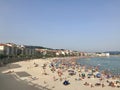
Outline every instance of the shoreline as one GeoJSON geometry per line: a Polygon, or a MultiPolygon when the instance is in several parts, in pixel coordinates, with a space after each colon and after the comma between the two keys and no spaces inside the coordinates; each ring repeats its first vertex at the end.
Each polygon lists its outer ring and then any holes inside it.
{"type": "MultiPolygon", "coordinates": [[[[119,76],[120,78],[120,72],[116,72],[116,74],[111,68],[111,70],[107,68],[104,67],[103,69],[101,65],[103,63],[98,62],[101,64],[91,65],[93,64],[84,64],[86,63],[82,64],[81,62],[81,65],[84,65],[89,68],[89,67],[93,67],[96,66],[94,67],[98,66],[99,68],[100,73],[102,71],[106,71],[112,75],[115,76],[119,76]]],[[[113,55],[112,56],[106,57],[88,57],[88,61],[90,58],[90,60],[95,58],[98,59],[104,59],[105,58],[106,59],[111,58],[118,57],[120,56],[113,55]]],[[[80,58],[78,61],[79,64],[80,62],[79,61],[80,59],[84,59],[85,58],[80,58]]],[[[86,57],[85,59],[87,59],[86,57]]]]}

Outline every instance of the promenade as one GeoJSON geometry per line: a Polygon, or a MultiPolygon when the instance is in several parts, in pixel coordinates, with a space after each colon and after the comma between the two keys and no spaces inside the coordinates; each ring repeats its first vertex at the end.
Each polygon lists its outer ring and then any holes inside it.
{"type": "MultiPolygon", "coordinates": [[[[0,90],[50,90],[46,88],[36,84],[31,83],[33,82],[30,83],[29,81],[29,85],[27,81],[21,80],[17,78],[16,77],[15,75],[11,74],[5,74],[1,72],[5,70],[9,68],[8,67],[0,67],[0,90]]],[[[27,75],[23,73],[23,76],[25,76],[27,75]]]]}

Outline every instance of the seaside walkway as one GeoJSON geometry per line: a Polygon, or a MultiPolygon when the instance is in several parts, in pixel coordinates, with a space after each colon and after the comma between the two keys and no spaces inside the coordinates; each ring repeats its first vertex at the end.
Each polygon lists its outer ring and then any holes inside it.
{"type": "MultiPolygon", "coordinates": [[[[39,85],[33,84],[31,82],[32,85],[28,85],[28,82],[20,80],[21,81],[16,80],[14,76],[9,74],[5,74],[1,73],[1,70],[0,73],[0,90],[51,90],[47,88],[39,85]]],[[[1,67],[0,66],[0,68],[1,68],[1,67]]],[[[30,84],[30,83],[29,83],[29,84],[30,84]]]]}

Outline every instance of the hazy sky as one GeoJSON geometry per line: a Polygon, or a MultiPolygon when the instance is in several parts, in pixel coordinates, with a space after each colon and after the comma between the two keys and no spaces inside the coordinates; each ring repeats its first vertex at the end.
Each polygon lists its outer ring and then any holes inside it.
{"type": "Polygon", "coordinates": [[[13,42],[13,43],[31,45],[35,45],[44,46],[52,48],[60,48],[76,50],[87,51],[105,51],[116,50],[120,50],[120,0],[0,0],[0,43],[13,42]]]}

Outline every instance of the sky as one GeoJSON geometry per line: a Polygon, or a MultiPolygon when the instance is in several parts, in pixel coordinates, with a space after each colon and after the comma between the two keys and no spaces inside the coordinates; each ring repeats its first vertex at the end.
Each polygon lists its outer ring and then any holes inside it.
{"type": "Polygon", "coordinates": [[[92,51],[120,51],[120,0],[0,0],[0,43],[5,43],[10,42],[18,44],[30,45],[43,46],[51,48],[66,49],[91,52],[92,51]]]}

